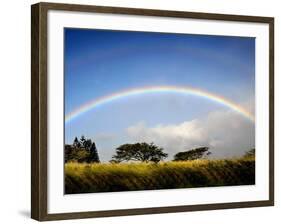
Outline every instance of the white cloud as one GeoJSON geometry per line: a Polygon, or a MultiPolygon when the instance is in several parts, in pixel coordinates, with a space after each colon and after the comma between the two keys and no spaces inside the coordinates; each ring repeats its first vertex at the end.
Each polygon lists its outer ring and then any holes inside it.
{"type": "Polygon", "coordinates": [[[209,146],[214,156],[219,157],[238,156],[244,153],[245,151],[254,146],[255,139],[254,134],[255,131],[254,124],[240,115],[232,111],[217,111],[209,114],[207,118],[203,119],[197,119],[176,124],[165,125],[161,124],[149,128],[143,121],[127,128],[128,137],[133,141],[139,141],[152,142],[164,148],[171,158],[175,153],[197,147],[202,146],[209,146]]]}

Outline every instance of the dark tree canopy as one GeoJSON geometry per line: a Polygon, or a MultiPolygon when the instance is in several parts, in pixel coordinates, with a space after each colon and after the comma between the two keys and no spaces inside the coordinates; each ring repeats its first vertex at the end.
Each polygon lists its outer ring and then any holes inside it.
{"type": "Polygon", "coordinates": [[[76,136],[73,143],[73,147],[75,147],[79,148],[81,146],[80,142],[76,136]]]}
{"type": "Polygon", "coordinates": [[[80,139],[81,148],[82,147],[86,148],[85,147],[85,145],[86,139],[84,135],[82,135],[80,139]]]}
{"type": "Polygon", "coordinates": [[[91,145],[90,150],[89,162],[99,163],[100,161],[99,157],[95,143],[94,141],[91,145]]]}
{"type": "Polygon", "coordinates": [[[83,148],[74,148],[73,145],[65,145],[64,157],[65,163],[68,162],[80,162],[78,163],[88,162],[88,159],[90,155],[89,151],[88,151],[83,148]]]}
{"type": "Polygon", "coordinates": [[[71,162],[69,161],[78,162],[94,163],[98,163],[100,162],[98,152],[95,143],[91,139],[87,139],[82,135],[79,141],[77,137],[75,137],[75,138],[72,145],[65,145],[64,158],[65,156],[65,162],[71,162]]]}
{"type": "Polygon", "coordinates": [[[83,146],[84,148],[90,151],[92,144],[93,144],[91,139],[88,139],[84,141],[83,146]]]}
{"type": "Polygon", "coordinates": [[[179,161],[192,160],[201,159],[199,158],[205,157],[211,154],[211,152],[209,152],[209,148],[207,147],[199,147],[194,149],[182,152],[180,152],[174,155],[174,161],[179,161]]]}
{"type": "Polygon", "coordinates": [[[163,148],[157,147],[159,146],[154,145],[154,143],[150,143],[150,144],[143,142],[144,143],[126,144],[120,146],[116,149],[116,153],[112,158],[111,162],[115,162],[130,161],[134,161],[149,162],[149,161],[157,163],[162,160],[166,158],[169,155],[163,152],[163,148]]]}

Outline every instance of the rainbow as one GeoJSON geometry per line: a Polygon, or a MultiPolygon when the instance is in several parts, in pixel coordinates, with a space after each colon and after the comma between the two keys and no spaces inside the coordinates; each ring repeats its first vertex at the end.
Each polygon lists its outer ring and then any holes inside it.
{"type": "Polygon", "coordinates": [[[66,115],[65,120],[66,124],[85,113],[96,108],[100,106],[122,98],[139,95],[157,93],[169,93],[189,95],[193,95],[201,97],[213,101],[231,109],[235,111],[248,119],[253,122],[255,121],[255,116],[241,106],[221,96],[202,90],[195,88],[189,87],[167,86],[151,86],[147,87],[129,89],[98,98],[96,98],[84,104],[78,108],[66,115]]]}

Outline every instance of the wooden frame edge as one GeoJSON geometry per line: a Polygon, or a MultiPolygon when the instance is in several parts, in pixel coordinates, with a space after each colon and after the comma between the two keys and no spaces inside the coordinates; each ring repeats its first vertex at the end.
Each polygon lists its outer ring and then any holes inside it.
{"type": "Polygon", "coordinates": [[[180,11],[164,10],[153,9],[133,8],[119,7],[103,6],[89,5],[71,4],[57,3],[41,2],[37,4],[41,7],[47,10],[61,10],[81,12],[93,12],[104,13],[123,14],[127,15],[156,16],[163,17],[186,18],[202,19],[213,20],[221,20],[234,21],[249,22],[270,23],[275,19],[273,17],[241,15],[213,13],[197,12],[180,11]]]}
{"type": "Polygon", "coordinates": [[[38,186],[39,174],[39,164],[38,159],[39,161],[38,154],[39,142],[38,137],[36,132],[39,128],[39,115],[38,80],[38,72],[36,68],[40,67],[39,66],[39,59],[38,61],[39,56],[38,52],[39,44],[38,38],[39,22],[38,24],[39,18],[39,14],[38,5],[33,5],[31,9],[31,29],[32,27],[31,35],[31,42],[32,40],[31,47],[31,217],[35,219],[39,219],[39,200],[40,190],[34,186],[38,186]]]}
{"type": "Polygon", "coordinates": [[[48,221],[63,220],[75,219],[98,218],[109,217],[126,216],[145,215],[171,213],[176,213],[196,211],[220,210],[225,209],[249,208],[254,207],[262,207],[273,206],[273,202],[269,200],[263,201],[254,201],[246,202],[224,203],[210,204],[198,205],[182,206],[160,207],[145,208],[135,209],[117,210],[99,211],[79,212],[69,213],[65,213],[49,214],[39,221],[48,221]]]}
{"type": "Polygon", "coordinates": [[[269,199],[272,203],[272,207],[274,204],[274,198],[275,181],[274,162],[275,164],[274,157],[274,135],[275,137],[274,130],[274,18],[271,18],[270,22],[269,23],[269,167],[269,199]]]}
{"type": "Polygon", "coordinates": [[[274,206],[274,17],[267,17],[217,14],[209,13],[194,12],[172,11],[149,9],[129,8],[111,7],[86,5],[51,3],[44,2],[35,4],[31,6],[31,71],[31,170],[31,218],[40,221],[46,221],[68,219],[76,219],[106,217],[133,215],[156,214],[195,211],[241,208],[269,206],[274,206]],[[219,20],[266,23],[269,24],[269,50],[270,100],[270,106],[269,110],[270,116],[269,131],[270,129],[269,156],[270,163],[269,174],[269,200],[244,202],[224,203],[197,205],[164,207],[154,208],[147,208],[119,210],[79,212],[71,213],[48,214],[47,205],[47,14],[48,10],[61,10],[87,12],[112,13],[123,14],[153,16],[159,16],[183,18],[190,18],[214,20],[219,20]]]}
{"type": "Polygon", "coordinates": [[[47,9],[39,3],[31,6],[31,38],[32,42],[31,47],[31,218],[35,219],[39,221],[47,217],[47,9]]]}

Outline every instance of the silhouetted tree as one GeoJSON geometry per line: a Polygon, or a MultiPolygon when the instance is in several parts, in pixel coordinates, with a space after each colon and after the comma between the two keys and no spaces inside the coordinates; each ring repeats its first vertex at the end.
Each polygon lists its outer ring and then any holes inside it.
{"type": "Polygon", "coordinates": [[[99,163],[100,163],[100,161],[97,149],[94,141],[91,145],[90,149],[90,153],[88,162],[99,163]]]}
{"type": "Polygon", "coordinates": [[[200,159],[200,158],[209,156],[212,153],[210,152],[208,147],[199,147],[201,148],[197,148],[183,152],[180,152],[174,155],[174,161],[180,161],[191,160],[200,159]]]}
{"type": "Polygon", "coordinates": [[[84,141],[84,143],[83,147],[89,151],[90,151],[90,149],[92,145],[92,140],[90,139],[88,139],[84,141]]]}
{"type": "Polygon", "coordinates": [[[112,158],[111,162],[115,162],[130,161],[134,161],[149,162],[149,161],[157,163],[162,160],[166,158],[169,155],[163,152],[163,148],[157,147],[159,146],[154,145],[154,143],[150,143],[150,144],[143,142],[144,143],[126,144],[120,146],[116,149],[116,153],[112,158]]]}
{"type": "Polygon", "coordinates": [[[73,142],[73,147],[78,148],[82,147],[81,146],[81,145],[77,137],[76,136],[73,142]]]}
{"type": "Polygon", "coordinates": [[[65,163],[68,162],[84,162],[88,162],[88,159],[91,153],[83,148],[75,148],[71,145],[65,145],[64,155],[64,159],[65,163]]]}
{"type": "Polygon", "coordinates": [[[65,146],[64,155],[64,159],[65,163],[71,160],[72,153],[73,149],[72,145],[70,145],[66,144],[65,146]]]}
{"type": "Polygon", "coordinates": [[[98,154],[95,143],[90,139],[86,139],[84,135],[82,135],[79,141],[77,137],[75,137],[75,138],[72,145],[68,145],[68,144],[65,145],[64,156],[65,163],[70,161],[77,162],[88,162],[86,163],[95,162],[100,162],[98,154]]]}
{"type": "Polygon", "coordinates": [[[85,145],[86,139],[84,135],[82,135],[80,139],[80,141],[81,147],[85,148],[85,145]]]}

